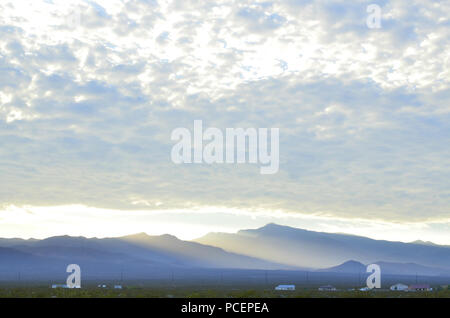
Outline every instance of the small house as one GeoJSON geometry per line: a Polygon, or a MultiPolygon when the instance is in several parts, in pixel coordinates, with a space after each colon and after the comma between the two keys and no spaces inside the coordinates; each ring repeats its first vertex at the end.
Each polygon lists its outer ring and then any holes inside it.
{"type": "Polygon", "coordinates": [[[53,284],[52,287],[52,289],[61,288],[65,288],[63,289],[69,288],[69,286],[64,284],[53,284]]]}
{"type": "Polygon", "coordinates": [[[337,290],[334,286],[330,285],[324,285],[326,286],[322,286],[317,289],[320,291],[335,291],[337,290]]]}
{"type": "Polygon", "coordinates": [[[421,284],[417,285],[410,285],[408,289],[408,291],[413,291],[417,292],[418,291],[432,291],[432,288],[427,284],[421,284]]]}
{"type": "Polygon", "coordinates": [[[277,285],[279,286],[275,287],[275,290],[280,290],[289,291],[287,290],[294,291],[295,289],[295,285],[277,285]]]}
{"type": "Polygon", "coordinates": [[[397,283],[397,284],[391,286],[390,289],[392,291],[407,291],[409,287],[406,285],[401,283],[397,283]]]}

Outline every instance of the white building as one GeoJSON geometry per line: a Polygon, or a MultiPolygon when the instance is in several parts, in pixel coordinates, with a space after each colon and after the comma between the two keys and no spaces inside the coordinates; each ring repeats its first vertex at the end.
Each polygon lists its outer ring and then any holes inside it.
{"type": "Polygon", "coordinates": [[[408,291],[432,291],[433,289],[427,284],[421,284],[419,285],[411,285],[408,287],[408,291]]]}
{"type": "Polygon", "coordinates": [[[320,291],[335,291],[337,290],[334,286],[330,285],[325,285],[327,286],[322,286],[317,289],[320,291]]]}
{"type": "Polygon", "coordinates": [[[62,284],[53,284],[52,287],[52,289],[61,288],[69,288],[68,285],[62,284]]]}
{"type": "Polygon", "coordinates": [[[275,287],[275,290],[291,290],[291,291],[295,290],[295,285],[277,285],[279,286],[275,287]]]}
{"type": "Polygon", "coordinates": [[[122,285],[116,285],[115,284],[114,289],[122,289],[122,285]]]}
{"type": "Polygon", "coordinates": [[[408,290],[409,286],[401,283],[398,283],[390,287],[390,290],[393,291],[404,291],[408,290]]]}

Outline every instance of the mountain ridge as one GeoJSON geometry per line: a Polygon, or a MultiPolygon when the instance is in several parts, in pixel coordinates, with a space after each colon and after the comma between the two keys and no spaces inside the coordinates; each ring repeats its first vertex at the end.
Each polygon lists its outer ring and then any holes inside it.
{"type": "Polygon", "coordinates": [[[268,260],[276,260],[282,263],[296,266],[314,268],[324,268],[340,264],[352,259],[365,263],[373,263],[380,260],[396,263],[414,263],[429,267],[438,266],[444,269],[450,269],[450,251],[446,246],[434,245],[428,245],[372,239],[367,237],[336,233],[317,232],[270,223],[260,228],[241,230],[236,233],[209,233],[204,236],[194,240],[194,241],[222,248],[228,251],[239,253],[246,251],[248,255],[268,260]]]}
{"type": "MultiPolygon", "coordinates": [[[[294,267],[267,261],[236,253],[228,252],[220,248],[206,245],[200,243],[181,240],[171,235],[150,236],[144,232],[115,238],[87,238],[80,236],[70,236],[66,235],[51,237],[40,240],[24,240],[12,241],[0,239],[0,247],[6,245],[9,250],[44,259],[65,260],[70,263],[85,263],[93,266],[97,263],[107,267],[108,263],[115,264],[145,263],[162,268],[169,266],[191,268],[218,268],[261,269],[290,269],[294,267]]],[[[0,263],[0,267],[7,268],[8,259],[6,258],[0,263]]]]}
{"type": "Polygon", "coordinates": [[[270,223],[260,228],[240,230],[236,233],[210,233],[196,240],[184,241],[170,234],[150,235],[144,232],[117,237],[104,238],[62,235],[41,239],[0,239],[0,270],[24,264],[29,268],[34,267],[60,268],[66,263],[79,263],[92,272],[104,270],[111,272],[118,271],[122,268],[132,268],[136,273],[147,274],[154,270],[162,270],[170,268],[218,268],[281,270],[300,270],[327,271],[347,273],[359,272],[365,270],[365,264],[374,263],[382,264],[385,272],[397,274],[445,275],[450,274],[450,251],[446,246],[442,246],[375,240],[366,237],[336,233],[318,232],[270,223]]]}

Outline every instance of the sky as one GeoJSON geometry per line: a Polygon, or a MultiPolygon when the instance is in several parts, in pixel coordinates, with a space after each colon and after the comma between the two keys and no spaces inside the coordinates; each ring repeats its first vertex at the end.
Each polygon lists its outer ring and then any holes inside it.
{"type": "Polygon", "coordinates": [[[232,232],[245,228],[255,228],[271,222],[319,231],[342,232],[398,241],[422,240],[450,245],[450,28],[450,1],[319,1],[299,0],[263,1],[172,1],[130,0],[78,1],[2,0],[0,9],[0,237],[45,237],[62,234],[93,236],[114,236],[140,232],[152,234],[170,233],[185,239],[196,238],[210,231],[232,232]],[[278,174],[261,175],[257,164],[173,164],[170,155],[172,147],[171,132],[178,127],[193,128],[193,120],[202,120],[204,125],[224,130],[230,127],[280,128],[280,164],[278,174]],[[381,9],[381,28],[368,28],[368,4],[377,4],[381,9]]]}

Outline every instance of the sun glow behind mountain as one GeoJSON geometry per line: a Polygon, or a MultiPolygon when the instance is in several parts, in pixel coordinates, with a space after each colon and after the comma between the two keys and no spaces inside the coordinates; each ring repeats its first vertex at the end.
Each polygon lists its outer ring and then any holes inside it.
{"type": "Polygon", "coordinates": [[[10,206],[1,212],[0,229],[2,237],[43,238],[58,235],[65,235],[93,237],[116,237],[143,232],[153,235],[171,234],[185,240],[195,239],[211,232],[233,233],[246,228],[256,228],[271,223],[286,225],[312,230],[333,233],[344,233],[394,241],[411,242],[419,239],[425,239],[435,243],[445,245],[449,244],[446,223],[391,223],[383,221],[369,221],[361,219],[340,219],[335,217],[294,213],[288,213],[280,211],[250,211],[212,206],[182,210],[117,210],[93,208],[80,205],[44,207],[20,207],[10,206]]]}

